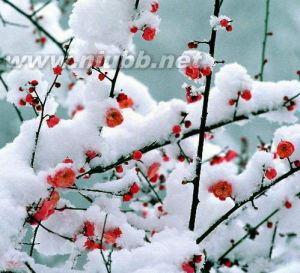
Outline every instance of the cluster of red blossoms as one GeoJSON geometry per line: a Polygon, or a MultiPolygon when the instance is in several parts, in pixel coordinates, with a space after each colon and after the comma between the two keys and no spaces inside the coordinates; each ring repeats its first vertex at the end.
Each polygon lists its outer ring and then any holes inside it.
{"type": "Polygon", "coordinates": [[[140,186],[136,183],[133,183],[131,187],[130,187],[128,192],[127,193],[123,195],[123,200],[124,202],[128,202],[131,201],[134,196],[134,195],[138,194],[140,190],[140,186]]]}
{"type": "MultiPolygon", "coordinates": [[[[102,246],[99,240],[99,236],[96,236],[95,228],[95,224],[87,220],[84,224],[83,230],[81,232],[83,235],[87,237],[87,239],[85,242],[84,247],[88,250],[102,249],[105,250],[106,248],[103,244],[102,246]]],[[[115,228],[104,232],[103,237],[103,241],[102,243],[113,246],[116,244],[116,240],[122,235],[122,232],[120,228],[115,228]]]]}
{"type": "MultiPolygon", "coordinates": [[[[143,32],[142,37],[143,39],[147,41],[151,41],[155,39],[156,35],[156,29],[152,27],[148,26],[144,26],[141,30],[143,32]]],[[[130,29],[130,32],[133,33],[137,33],[138,29],[139,31],[138,27],[134,26],[133,25],[130,29]]]]}
{"type": "Polygon", "coordinates": [[[236,105],[238,100],[239,100],[239,96],[240,97],[246,101],[247,101],[251,100],[252,96],[252,95],[251,91],[246,89],[247,90],[240,91],[239,90],[238,95],[236,99],[230,99],[228,102],[229,105],[231,106],[236,105]]]}
{"type": "Polygon", "coordinates": [[[202,261],[203,260],[202,255],[195,255],[192,260],[188,262],[184,262],[181,266],[181,269],[186,273],[195,273],[197,268],[197,264],[200,264],[202,261]]]}
{"type": "Polygon", "coordinates": [[[221,27],[226,29],[226,31],[230,32],[234,29],[233,28],[231,24],[231,21],[226,19],[222,19],[221,21],[220,19],[220,25],[221,27]]]}
{"type": "Polygon", "coordinates": [[[238,155],[238,153],[233,150],[228,150],[225,154],[224,156],[218,155],[214,156],[210,161],[210,165],[215,165],[220,164],[224,162],[229,162],[235,159],[238,155]]]}
{"type": "Polygon", "coordinates": [[[202,78],[203,75],[205,77],[211,75],[212,72],[211,67],[208,66],[204,67],[199,67],[199,65],[195,64],[189,64],[185,69],[185,75],[189,78],[193,80],[197,80],[201,78],[202,78]]]}
{"type": "Polygon", "coordinates": [[[19,87],[19,91],[21,92],[25,92],[26,93],[25,97],[19,100],[19,106],[24,106],[28,103],[29,104],[37,111],[41,111],[42,110],[42,106],[37,94],[36,89],[39,83],[37,80],[31,80],[33,81],[29,81],[25,86],[26,87],[19,87]]]}
{"type": "MultiPolygon", "coordinates": [[[[143,32],[142,37],[143,39],[147,41],[151,41],[155,39],[156,35],[156,29],[150,26],[144,25],[140,30],[143,32]]],[[[151,8],[150,10],[152,13],[156,13],[159,9],[159,4],[158,2],[154,2],[151,4],[151,8]]],[[[137,31],[140,29],[136,26],[132,26],[130,29],[130,32],[134,34],[138,32],[137,31]]]]}
{"type": "Polygon", "coordinates": [[[296,105],[297,106],[295,101],[291,99],[287,96],[284,96],[283,99],[285,102],[285,104],[284,104],[287,110],[290,111],[294,111],[296,109],[296,105]]]}

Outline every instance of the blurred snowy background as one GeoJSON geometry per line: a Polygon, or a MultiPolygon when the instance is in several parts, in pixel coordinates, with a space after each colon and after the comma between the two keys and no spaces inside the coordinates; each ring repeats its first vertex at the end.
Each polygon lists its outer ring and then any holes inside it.
{"type": "MultiPolygon", "coordinates": [[[[160,32],[156,40],[150,43],[145,42],[141,39],[135,39],[139,50],[143,50],[157,61],[165,54],[179,56],[186,47],[187,42],[194,39],[202,40],[210,36],[209,18],[213,9],[213,0],[161,0],[160,14],[162,21],[160,32]]],[[[220,32],[218,36],[216,51],[216,60],[226,60],[226,63],[237,62],[246,67],[252,76],[259,72],[263,34],[265,10],[265,0],[224,0],[222,15],[227,15],[234,20],[233,25],[234,29],[232,33],[220,32]]],[[[269,40],[267,51],[268,62],[265,72],[265,79],[272,81],[297,79],[296,71],[300,69],[300,49],[299,45],[300,39],[300,0],[271,0],[270,30],[275,34],[269,40]]],[[[127,70],[126,73],[135,77],[149,87],[152,96],[158,100],[165,100],[184,97],[184,91],[181,87],[185,77],[178,73],[177,69],[163,69],[127,70]]],[[[256,134],[259,130],[261,138],[268,141],[273,132],[276,125],[264,122],[259,119],[255,122],[251,122],[240,131],[237,125],[231,126],[226,134],[222,134],[217,138],[225,145],[232,144],[231,139],[246,136],[250,139],[250,144],[254,147],[257,143],[256,134]]],[[[9,142],[18,134],[19,122],[11,105],[4,101],[0,101],[0,147],[9,142]]],[[[67,14],[61,24],[67,27],[67,14]]],[[[204,44],[203,49],[206,49],[204,44]]]]}

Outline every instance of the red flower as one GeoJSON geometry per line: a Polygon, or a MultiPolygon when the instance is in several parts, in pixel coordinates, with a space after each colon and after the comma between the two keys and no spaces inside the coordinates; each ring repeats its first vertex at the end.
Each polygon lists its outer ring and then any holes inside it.
{"type": "Polygon", "coordinates": [[[268,168],[265,172],[265,177],[270,180],[274,179],[277,175],[277,173],[276,169],[272,168],[268,168]]]}
{"type": "Polygon", "coordinates": [[[158,11],[159,7],[159,3],[157,2],[153,2],[151,5],[151,12],[154,13],[158,11]]]}
{"type": "Polygon", "coordinates": [[[219,181],[210,187],[209,190],[211,192],[218,198],[222,201],[226,200],[226,198],[230,197],[232,193],[232,186],[229,182],[225,181],[219,181]]]}
{"type": "Polygon", "coordinates": [[[238,154],[234,150],[230,150],[226,153],[225,158],[225,160],[229,162],[230,161],[236,158],[238,154]]]}
{"type": "Polygon", "coordinates": [[[117,167],[116,165],[116,172],[118,173],[122,173],[123,171],[123,166],[122,165],[118,165],[117,167]]]}
{"type": "Polygon", "coordinates": [[[40,39],[40,43],[43,45],[46,43],[47,39],[46,37],[41,37],[40,39]]]}
{"type": "Polygon", "coordinates": [[[123,109],[132,107],[134,103],[132,99],[131,98],[126,96],[127,98],[120,101],[118,101],[119,105],[120,108],[123,109]]]}
{"type": "Polygon", "coordinates": [[[204,75],[202,76],[207,76],[211,75],[212,71],[210,67],[205,67],[207,68],[203,68],[199,71],[204,75]]]}
{"type": "Polygon", "coordinates": [[[172,129],[173,134],[177,135],[175,134],[180,134],[181,132],[181,126],[179,125],[174,125],[172,128],[172,129]]]}
{"type": "Polygon", "coordinates": [[[54,187],[58,187],[65,188],[72,186],[75,182],[76,178],[75,172],[70,168],[65,168],[57,171],[54,176],[50,176],[50,174],[47,178],[47,182],[54,187]]]}
{"type": "Polygon", "coordinates": [[[122,232],[120,228],[116,228],[112,230],[110,230],[105,232],[103,236],[104,239],[107,244],[115,244],[117,239],[122,235],[122,232]]]}
{"type": "Polygon", "coordinates": [[[36,80],[33,80],[29,83],[33,86],[36,86],[40,83],[36,80]]]}
{"type": "Polygon", "coordinates": [[[56,117],[58,116],[52,115],[51,115],[46,122],[47,122],[47,126],[50,128],[52,128],[56,126],[60,121],[60,118],[56,117]]]}
{"type": "Polygon", "coordinates": [[[224,161],[224,157],[218,156],[217,155],[213,157],[210,161],[210,165],[215,165],[220,164],[224,161]]]}
{"type": "Polygon", "coordinates": [[[57,65],[59,66],[54,67],[53,69],[53,73],[56,75],[61,75],[62,74],[62,70],[63,70],[61,66],[57,65]]]}
{"type": "Polygon", "coordinates": [[[132,155],[132,158],[137,161],[141,160],[141,159],[143,155],[141,151],[137,150],[138,151],[134,151],[132,155]]]}
{"type": "Polygon", "coordinates": [[[156,30],[155,28],[147,27],[144,30],[144,31],[142,36],[144,40],[149,41],[153,40],[154,39],[156,34],[156,30]]]}
{"type": "Polygon", "coordinates": [[[39,222],[43,221],[47,219],[55,212],[55,208],[60,198],[59,193],[55,191],[54,190],[49,198],[49,199],[43,201],[41,205],[38,210],[37,210],[33,216],[33,218],[30,223],[33,225],[35,225],[39,222]]]}
{"type": "Polygon", "coordinates": [[[34,100],[34,98],[31,94],[27,94],[25,98],[25,101],[30,104],[33,104],[34,100]]]}
{"type": "Polygon", "coordinates": [[[300,166],[300,160],[298,160],[294,161],[294,163],[295,167],[299,168],[300,166]]]}
{"type": "Polygon", "coordinates": [[[185,68],[185,72],[186,76],[187,76],[193,80],[201,78],[201,74],[198,66],[196,65],[190,65],[185,68]]]}
{"type": "Polygon", "coordinates": [[[181,266],[182,270],[186,273],[194,273],[195,271],[194,267],[189,263],[185,262],[187,263],[183,263],[181,266]]]}
{"type": "Polygon", "coordinates": [[[287,158],[291,156],[294,153],[295,149],[294,145],[291,142],[287,141],[282,141],[278,144],[277,149],[277,153],[280,158],[287,158]]]}
{"type": "Polygon", "coordinates": [[[226,28],[226,31],[231,32],[233,29],[234,28],[230,25],[229,24],[226,28]]]}
{"type": "Polygon", "coordinates": [[[119,106],[121,109],[128,108],[132,107],[134,104],[133,100],[129,97],[127,99],[122,101],[122,102],[119,103],[119,106]]]}
{"type": "Polygon", "coordinates": [[[195,255],[193,261],[196,263],[201,263],[203,259],[202,256],[203,255],[195,255]]]}
{"type": "Polygon", "coordinates": [[[71,158],[67,157],[63,160],[63,163],[69,164],[73,164],[74,162],[71,158]]]}
{"type": "Polygon", "coordinates": [[[292,203],[291,202],[287,200],[287,202],[286,200],[284,206],[288,209],[292,208],[292,203]]]}
{"type": "Polygon", "coordinates": [[[70,57],[72,58],[70,58],[66,61],[67,65],[71,65],[70,66],[74,64],[75,63],[74,58],[70,57]]]}
{"type": "Polygon", "coordinates": [[[107,72],[103,73],[99,73],[98,78],[101,82],[102,81],[106,78],[107,72]]]}
{"type": "Polygon", "coordinates": [[[163,161],[168,162],[170,159],[168,155],[163,155],[163,159],[162,157],[163,161]]]}
{"type": "Polygon", "coordinates": [[[198,47],[198,43],[193,41],[188,43],[188,48],[193,49],[193,48],[197,48],[198,47]]]}
{"type": "Polygon", "coordinates": [[[87,240],[84,245],[84,247],[88,250],[102,249],[101,245],[100,244],[95,242],[95,241],[87,239],[87,240]]]}
{"type": "Polygon", "coordinates": [[[234,99],[230,99],[228,102],[229,105],[232,106],[236,104],[236,100],[234,99]]]}
{"type": "Polygon", "coordinates": [[[91,221],[86,221],[84,224],[84,235],[88,237],[96,235],[95,234],[95,227],[94,223],[90,222],[91,221]]]}
{"type": "Polygon", "coordinates": [[[127,193],[123,195],[123,200],[124,202],[128,202],[132,200],[133,196],[131,193],[127,193]]]}
{"type": "Polygon", "coordinates": [[[229,23],[230,22],[226,19],[222,19],[220,22],[220,26],[222,27],[226,27],[224,28],[228,27],[229,23]]]}
{"type": "Polygon", "coordinates": [[[185,128],[190,128],[192,126],[192,122],[189,120],[187,120],[184,122],[185,128]]]}
{"type": "Polygon", "coordinates": [[[137,183],[133,183],[131,187],[130,188],[129,192],[133,195],[138,193],[140,191],[140,187],[137,183]]]}
{"type": "Polygon", "coordinates": [[[159,175],[160,174],[156,174],[148,180],[150,180],[150,182],[155,183],[158,181],[159,175]]]}
{"type": "Polygon", "coordinates": [[[187,87],[186,92],[186,101],[189,103],[193,103],[198,101],[202,99],[202,94],[192,94],[192,93],[187,87]]]}
{"type": "Polygon", "coordinates": [[[123,123],[123,118],[122,114],[118,109],[114,108],[110,108],[106,113],[106,123],[108,127],[112,128],[117,126],[123,123]]]}
{"type": "Polygon", "coordinates": [[[98,156],[99,155],[96,151],[90,150],[88,150],[88,152],[87,150],[85,154],[89,160],[91,160],[98,156]]]}
{"type": "Polygon", "coordinates": [[[132,26],[130,29],[131,34],[132,33],[136,33],[138,30],[139,29],[135,26],[132,26]]]}
{"type": "Polygon", "coordinates": [[[158,171],[159,171],[160,165],[159,163],[155,162],[156,163],[151,164],[149,168],[148,169],[147,175],[149,179],[151,179],[157,175],[158,171]]]}
{"type": "Polygon", "coordinates": [[[241,94],[241,96],[244,100],[249,101],[252,97],[251,91],[249,90],[244,90],[241,94]]]}

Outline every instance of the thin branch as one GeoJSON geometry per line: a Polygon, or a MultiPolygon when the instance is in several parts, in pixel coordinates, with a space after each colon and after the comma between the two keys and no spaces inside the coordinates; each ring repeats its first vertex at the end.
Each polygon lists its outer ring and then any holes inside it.
{"type": "Polygon", "coordinates": [[[239,91],[235,105],[234,113],[233,118],[234,120],[237,114],[239,102],[241,94],[239,91]]]}
{"type": "Polygon", "coordinates": [[[40,7],[33,12],[30,16],[31,17],[33,17],[38,13],[48,6],[52,1],[53,0],[49,0],[46,2],[40,7]]]}
{"type": "MultiPolygon", "coordinates": [[[[218,260],[220,261],[224,259],[229,253],[239,245],[247,238],[248,238],[250,234],[249,230],[246,234],[233,244],[232,245],[229,249],[222,254],[218,260]]],[[[280,209],[277,209],[275,210],[260,222],[254,227],[252,228],[256,230],[257,229],[266,222],[272,217],[280,211],[280,209]]]]}
{"type": "Polygon", "coordinates": [[[273,250],[275,243],[275,241],[277,232],[278,224],[278,220],[275,225],[272,237],[271,245],[269,254],[269,258],[271,261],[272,257],[273,250]]]}
{"type": "Polygon", "coordinates": [[[121,193],[116,193],[103,190],[92,189],[86,188],[69,187],[68,187],[67,189],[74,190],[82,191],[93,192],[100,193],[109,194],[115,196],[123,196],[123,194],[121,193]]]}
{"type": "Polygon", "coordinates": [[[112,82],[111,84],[111,88],[109,97],[112,98],[114,97],[114,93],[117,80],[119,73],[121,69],[122,63],[122,59],[123,59],[122,55],[121,55],[118,60],[118,62],[116,70],[114,77],[111,82],[112,82]]]}
{"type": "Polygon", "coordinates": [[[2,0],[2,1],[10,6],[16,11],[20,14],[24,16],[26,18],[40,31],[46,36],[55,44],[56,44],[59,49],[64,53],[65,53],[65,51],[63,47],[63,44],[57,41],[55,37],[51,34],[44,28],[35,20],[32,17],[32,16],[23,11],[23,10],[8,0],[2,0]]]}
{"type": "Polygon", "coordinates": [[[0,12],[0,20],[5,28],[6,24],[7,25],[18,27],[24,28],[28,28],[28,26],[26,25],[21,24],[12,22],[7,20],[3,18],[2,14],[0,12]]]}
{"type": "Polygon", "coordinates": [[[29,255],[32,257],[35,244],[35,242],[38,230],[40,226],[40,224],[38,224],[35,229],[34,231],[33,238],[31,246],[29,255]]]}
{"type": "Polygon", "coordinates": [[[108,76],[106,76],[108,75],[104,73],[98,68],[92,67],[92,69],[96,71],[102,75],[111,82],[114,80],[112,79],[108,76]]]}
{"type": "Polygon", "coordinates": [[[135,5],[135,9],[138,9],[139,4],[139,0],[136,0],[135,5]]]}
{"type": "Polygon", "coordinates": [[[158,199],[159,203],[163,204],[163,202],[156,191],[147,177],[141,170],[139,167],[137,170],[137,172],[141,174],[146,181],[152,191],[156,197],[158,199]]]}
{"type": "Polygon", "coordinates": [[[270,6],[270,0],[266,0],[266,11],[264,25],[264,37],[262,50],[261,61],[261,65],[259,77],[260,81],[263,81],[264,79],[264,69],[267,62],[266,57],[266,50],[267,42],[269,34],[268,28],[269,24],[270,6]]]}
{"type": "Polygon", "coordinates": [[[81,208],[71,207],[65,206],[61,208],[56,208],[54,209],[58,211],[71,210],[85,211],[88,209],[86,208],[81,208]]]}
{"type": "MultiPolygon", "coordinates": [[[[57,74],[54,79],[51,86],[47,92],[44,99],[42,103],[41,102],[42,109],[39,122],[37,131],[36,132],[33,150],[30,163],[30,165],[33,169],[34,165],[35,157],[38,143],[41,130],[43,122],[48,115],[46,114],[45,116],[45,107],[49,96],[52,91],[59,76],[59,74],[57,74]]],[[[72,38],[67,46],[66,52],[65,50],[64,53],[64,58],[62,62],[61,66],[62,68],[68,58],[68,54],[70,46],[73,40],[72,38]]]]}
{"type": "Polygon", "coordinates": [[[74,239],[60,234],[56,232],[51,230],[45,226],[44,226],[40,221],[39,224],[42,228],[48,232],[57,236],[63,239],[67,240],[71,242],[74,242],[74,239]]]}
{"type": "Polygon", "coordinates": [[[300,170],[300,168],[296,168],[292,169],[286,173],[279,177],[270,184],[265,186],[262,186],[259,190],[254,193],[247,199],[239,203],[235,204],[235,206],[233,207],[221,217],[204,232],[196,241],[197,244],[201,243],[204,239],[208,236],[221,224],[226,220],[235,212],[246,204],[253,201],[253,200],[258,198],[262,196],[267,190],[300,170]]]}
{"type": "Polygon", "coordinates": [[[181,153],[184,157],[188,163],[191,163],[191,159],[187,156],[182,147],[180,143],[180,140],[179,142],[178,140],[177,145],[181,153]]]}
{"type": "MultiPolygon", "coordinates": [[[[205,87],[202,111],[200,122],[199,135],[197,154],[196,174],[193,180],[193,196],[190,215],[189,225],[189,229],[193,231],[195,227],[195,223],[198,205],[200,201],[199,200],[199,189],[201,172],[202,166],[203,152],[205,137],[205,131],[208,112],[208,108],[209,96],[211,87],[212,75],[208,75],[206,79],[206,83],[205,87]]],[[[213,28],[211,32],[211,36],[209,44],[209,52],[212,57],[214,57],[217,31],[213,28]]],[[[220,12],[220,0],[215,0],[214,12],[214,16],[218,17],[220,12]]]]}
{"type": "Polygon", "coordinates": [[[106,224],[107,222],[108,214],[106,214],[105,217],[103,227],[100,243],[100,252],[104,263],[106,268],[107,273],[111,273],[111,271],[108,266],[108,262],[107,262],[102,249],[103,244],[103,240],[105,231],[106,224]]]}
{"type": "Polygon", "coordinates": [[[27,261],[24,263],[27,268],[28,268],[31,273],[36,273],[36,272],[30,265],[27,261]]]}
{"type": "MultiPolygon", "coordinates": [[[[233,119],[226,119],[211,125],[205,127],[205,131],[208,132],[233,123],[241,121],[248,120],[252,117],[257,116],[282,109],[285,105],[284,104],[279,106],[272,109],[263,109],[255,111],[245,114],[238,115],[233,119]]],[[[115,162],[109,165],[105,166],[97,166],[86,172],[76,177],[80,178],[86,175],[91,175],[97,173],[103,173],[110,170],[115,168],[115,167],[124,163],[132,159],[132,152],[127,155],[122,156],[115,162]]],[[[172,144],[173,143],[169,140],[164,141],[158,140],[146,146],[139,149],[143,154],[162,147],[172,144]]],[[[200,134],[199,133],[199,129],[193,129],[183,134],[181,140],[200,134]]]]}

